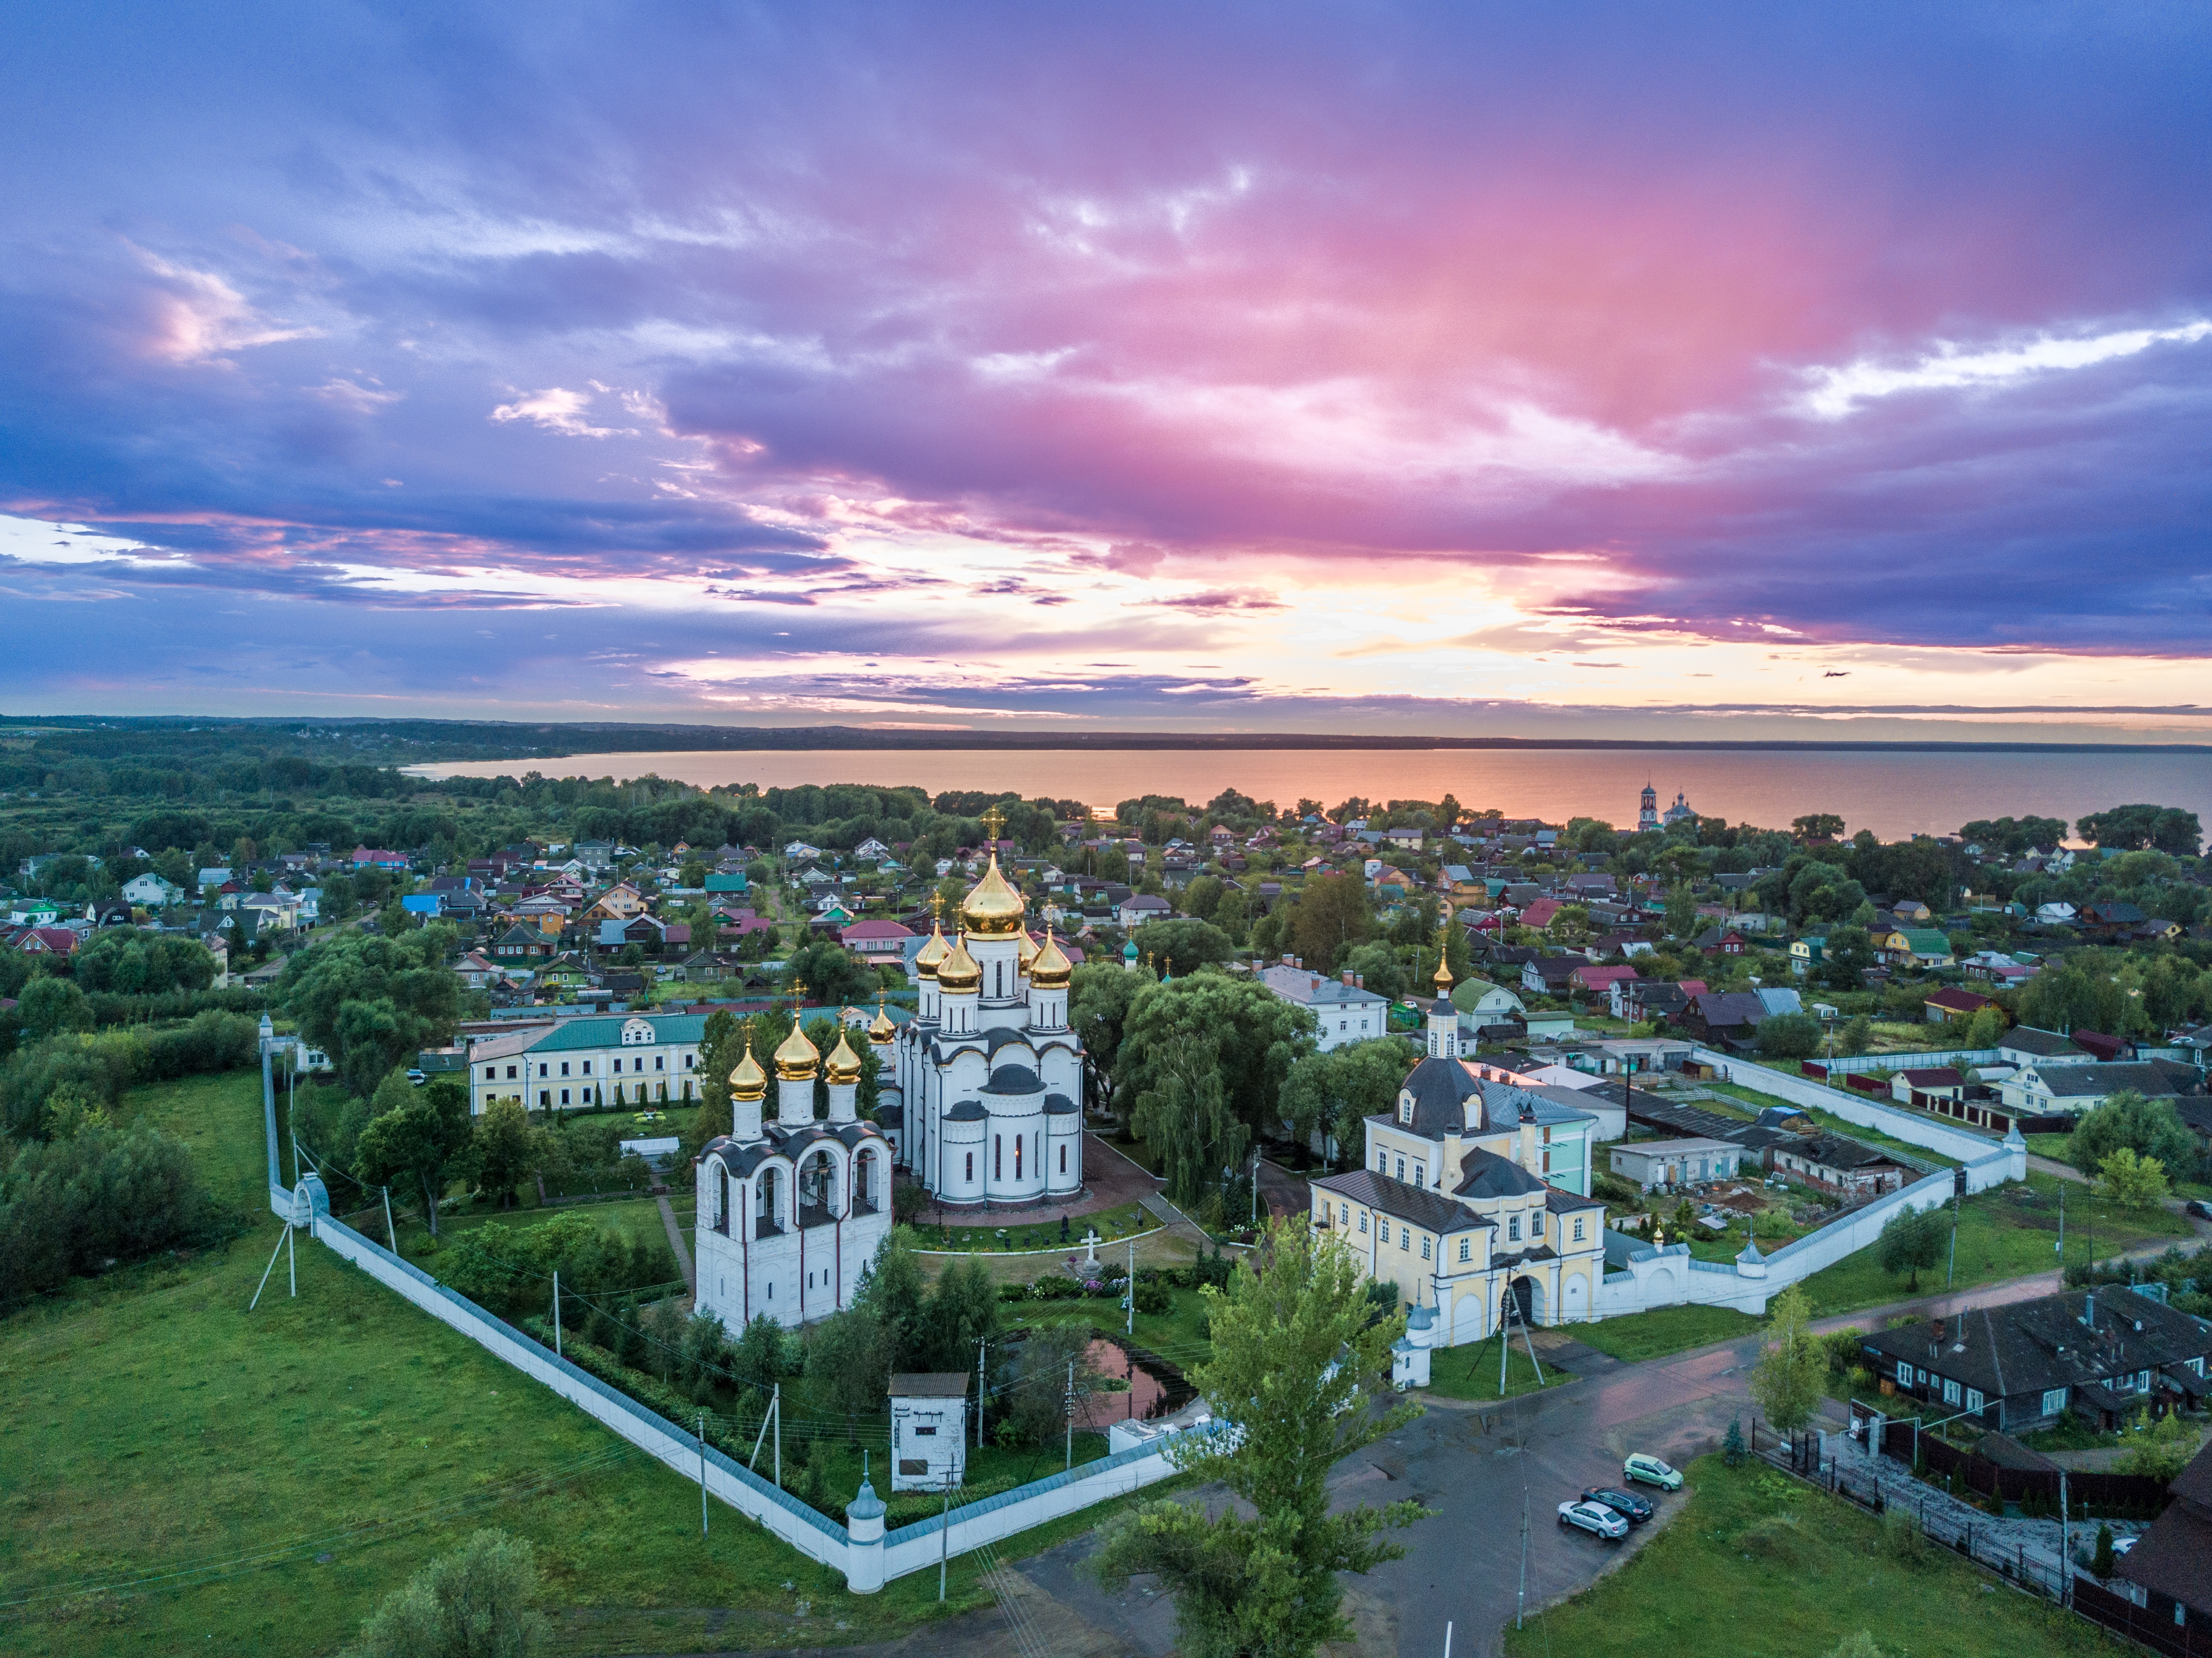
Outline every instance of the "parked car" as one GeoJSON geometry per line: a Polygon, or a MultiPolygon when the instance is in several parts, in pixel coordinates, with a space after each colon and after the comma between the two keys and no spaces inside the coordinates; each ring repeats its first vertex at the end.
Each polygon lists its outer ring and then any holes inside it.
{"type": "Polygon", "coordinates": [[[2212,1221],[2212,1203],[2199,1199],[2192,1199],[2185,1204],[2185,1212],[2187,1215],[2212,1221]]]}
{"type": "Polygon", "coordinates": [[[1586,1501],[1597,1503],[1619,1513],[1632,1525],[1643,1523],[1651,1518],[1656,1511],[1654,1504],[1648,1500],[1616,1488],[1594,1488],[1583,1491],[1582,1497],[1586,1501]]]}
{"type": "Polygon", "coordinates": [[[1668,1491],[1679,1490],[1683,1483],[1683,1475],[1662,1460],[1647,1454],[1637,1453],[1626,1457],[1623,1465],[1624,1477],[1627,1481],[1646,1483],[1668,1491]]]}
{"type": "Polygon", "coordinates": [[[1571,1501],[1559,1503],[1558,1508],[1559,1523],[1563,1527],[1572,1527],[1588,1531],[1599,1537],[1611,1540],[1618,1540],[1626,1537],[1629,1531],[1629,1523],[1612,1509],[1601,1503],[1587,1501],[1571,1501]]]}

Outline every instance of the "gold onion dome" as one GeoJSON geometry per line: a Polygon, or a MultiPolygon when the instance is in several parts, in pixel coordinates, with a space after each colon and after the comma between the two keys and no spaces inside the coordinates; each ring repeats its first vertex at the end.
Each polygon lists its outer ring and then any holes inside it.
{"type": "Polygon", "coordinates": [[[1039,952],[1039,948],[1035,939],[1025,928],[1018,934],[1018,963],[1019,970],[1024,974],[1030,973],[1032,963],[1039,952]]]}
{"type": "Polygon", "coordinates": [[[965,948],[964,932],[954,944],[951,952],[939,969],[938,977],[941,990],[952,993],[979,993],[981,977],[980,967],[965,948]]]}
{"type": "Polygon", "coordinates": [[[1048,988],[1066,987],[1072,975],[1072,963],[1060,948],[1052,931],[1048,926],[1044,944],[1038,950],[1030,968],[1030,981],[1035,986],[1048,988]]]}
{"type": "Polygon", "coordinates": [[[960,913],[968,930],[981,937],[1007,936],[1018,931],[1026,909],[1024,899],[1000,873],[995,853],[992,854],[984,877],[966,896],[960,913]]]}
{"type": "Polygon", "coordinates": [[[887,1044],[895,1039],[896,1033],[896,1026],[888,1017],[882,998],[879,994],[879,1003],[878,1014],[868,1028],[869,1040],[876,1045],[887,1044]]]}
{"type": "Polygon", "coordinates": [[[932,935],[917,954],[915,963],[921,977],[933,978],[937,976],[940,965],[951,951],[938,924],[933,920],[932,935]]]}
{"type": "Polygon", "coordinates": [[[839,1041],[824,1065],[826,1079],[832,1084],[854,1084],[860,1080],[862,1062],[850,1046],[846,1034],[841,1029],[839,1041]]]}
{"type": "Polygon", "coordinates": [[[1450,913],[1447,910],[1439,926],[1439,957],[1432,980],[1440,998],[1449,996],[1454,980],[1449,966],[1448,942],[1450,913]]]}
{"type": "Polygon", "coordinates": [[[747,1102],[757,1102],[764,1099],[768,1078],[765,1072],[753,1055],[749,1035],[744,1055],[731,1074],[730,1089],[733,1098],[747,1102]]]}
{"type": "Polygon", "coordinates": [[[773,1057],[779,1079],[786,1081],[810,1080],[814,1078],[819,1056],[818,1050],[805,1035],[801,1028],[798,1011],[794,1009],[791,1032],[775,1051],[773,1057]]]}

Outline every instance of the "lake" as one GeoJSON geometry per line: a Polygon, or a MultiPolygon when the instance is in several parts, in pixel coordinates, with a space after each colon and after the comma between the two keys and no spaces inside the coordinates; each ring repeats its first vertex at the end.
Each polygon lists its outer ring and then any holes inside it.
{"type": "Polygon", "coordinates": [[[1973,818],[2034,814],[2073,821],[2092,811],[2136,801],[2184,807],[2212,823],[2212,755],[2193,752],[1945,752],[1662,750],[860,750],[678,751],[580,755],[553,759],[456,762],[409,768],[426,777],[520,775],[534,769],[548,775],[629,778],[650,774],[706,787],[750,782],[767,787],[842,783],[919,786],[930,792],[1005,789],[1105,806],[1151,793],[1203,803],[1227,786],[1286,808],[1303,797],[1332,806],[1346,798],[1435,799],[1449,792],[1465,806],[1562,823],[1578,815],[1632,826],[1647,777],[1666,806],[1680,791],[1699,813],[1776,829],[1808,812],[1833,812],[1888,841],[1918,833],[1949,834],[1973,818]]]}

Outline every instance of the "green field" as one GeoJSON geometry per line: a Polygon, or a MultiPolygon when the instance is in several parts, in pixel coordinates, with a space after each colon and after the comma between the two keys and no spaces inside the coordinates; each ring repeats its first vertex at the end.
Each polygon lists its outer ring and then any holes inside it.
{"type": "Polygon", "coordinates": [[[1823,1658],[1856,1631],[1868,1631],[1882,1654],[1923,1658],[2045,1658],[2112,1651],[2109,1637],[2084,1620],[2017,1591],[1943,1549],[1927,1550],[1917,1563],[1900,1562],[1883,1549],[1877,1520],[1753,1461],[1732,1470],[1710,1454],[1688,1467],[1690,1499],[1660,1535],[1588,1590],[1505,1632],[1505,1650],[1517,1658],[1547,1658],[1547,1655],[1686,1652],[1717,1645],[1742,1658],[1823,1658]],[[1753,1529],[1782,1515],[1797,1523],[1753,1529]]]}
{"type": "Polygon", "coordinates": [[[1626,1363],[1635,1363],[1757,1333],[1765,1321],[1729,1308],[1684,1304],[1573,1327],[1575,1339],[1626,1363]]]}
{"type": "MultiPolygon", "coordinates": [[[[381,1594],[481,1524],[496,1524],[537,1543],[565,1650],[601,1652],[814,1645],[877,1637],[989,1601],[973,1563],[953,1562],[950,1600],[940,1607],[933,1579],[916,1576],[864,1598],[719,1505],[710,1540],[700,1540],[697,1491],[310,1242],[299,1244],[300,1297],[289,1298],[282,1260],[258,1310],[245,1310],[279,1230],[264,1208],[229,1248],[123,1272],[0,1321],[0,1394],[9,1401],[6,1453],[0,1456],[0,1600],[28,1603],[0,1629],[0,1647],[28,1654],[162,1654],[202,1649],[218,1630],[224,1649],[286,1654],[335,1651],[381,1594]]],[[[261,1199],[258,1076],[236,1073],[137,1090],[125,1108],[191,1139],[214,1186],[250,1214],[261,1199]]],[[[1097,1522],[1096,1509],[1019,1540],[1024,1552],[1097,1522]]]]}
{"type": "MultiPolygon", "coordinates": [[[[1966,1198],[1960,1207],[1954,1288],[1966,1288],[2057,1270],[2058,1188],[2065,1188],[2067,1264],[2098,1259],[2191,1234],[2183,1218],[2163,1211],[2126,1212],[2092,1194],[2087,1187],[2034,1173],[2027,1181],[1966,1198]]],[[[1913,1294],[1906,1277],[1881,1271],[1878,1248],[1870,1247],[1803,1280],[1817,1315],[1841,1314],[1907,1298],[1913,1294]]],[[[1920,1294],[1945,1289],[1945,1265],[1919,1274],[1920,1294]]]]}

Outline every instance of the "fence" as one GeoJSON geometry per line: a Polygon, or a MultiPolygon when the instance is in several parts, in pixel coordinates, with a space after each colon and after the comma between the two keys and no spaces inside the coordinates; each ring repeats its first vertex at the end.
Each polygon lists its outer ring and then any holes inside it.
{"type": "MultiPolygon", "coordinates": [[[[1961,1048],[1944,1050],[1829,1056],[1818,1062],[1828,1074],[1875,1071],[1896,1072],[1907,1069],[1989,1065],[1998,1061],[1998,1051],[1996,1048],[1961,1048]]],[[[1808,1061],[1805,1067],[1810,1075],[1814,1062],[1808,1061]]]]}
{"type": "MultiPolygon", "coordinates": [[[[2063,1564],[2008,1539],[2005,1528],[1995,1523],[1979,1524],[1951,1513],[1940,1498],[1935,1503],[1917,1502],[1912,1505],[1917,1527],[1927,1541],[1946,1547],[2030,1590],[2056,1601],[2065,1599],[2066,1570],[2063,1564]]],[[[1763,1460],[1848,1500],[1871,1514],[1880,1515],[1898,1505],[1872,1477],[1847,1469],[1837,1458],[1824,1455],[1820,1435],[1802,1436],[1795,1447],[1784,1442],[1770,1449],[1758,1447],[1753,1445],[1763,1460]]]]}
{"type": "Polygon", "coordinates": [[[321,1178],[311,1173],[289,1190],[277,1181],[272,1076],[264,1054],[264,1077],[271,1210],[419,1309],[583,1411],[619,1436],[767,1529],[803,1555],[842,1571],[854,1592],[871,1593],[890,1579],[915,1572],[1091,1505],[1133,1492],[1174,1475],[1170,1446],[1182,1436],[1170,1436],[884,1534],[880,1512],[838,1525],[687,1430],[650,1410],[458,1293],[332,1215],[321,1178]]]}
{"type": "Polygon", "coordinates": [[[1923,1114],[1906,1110],[1856,1094],[1825,1086],[1701,1048],[1692,1054],[1697,1061],[1712,1067],[1720,1078],[1750,1090],[1823,1112],[1956,1160],[1966,1166],[1969,1193],[2027,1177],[2026,1145],[1997,1141],[1923,1114]]]}
{"type": "Polygon", "coordinates": [[[2072,1607],[2078,1614],[2171,1658],[2212,1658],[2212,1637],[2201,1627],[2176,1623],[2170,1614],[2162,1617],[2093,1582],[2076,1576],[2073,1586],[2072,1607]]]}
{"type": "Polygon", "coordinates": [[[2005,1467],[1930,1435],[1915,1432],[1913,1418],[1893,1418],[1854,1400],[1850,1412],[1865,1436],[1869,1448],[1909,1467],[1920,1467],[1969,1491],[2015,1503],[2034,1504],[2056,1515],[2061,1503],[2063,1479],[2066,1503],[2081,1515],[2102,1517],[2153,1518],[2168,1499],[2165,1482],[2140,1476],[2087,1471],[2071,1472],[2005,1467]]]}

